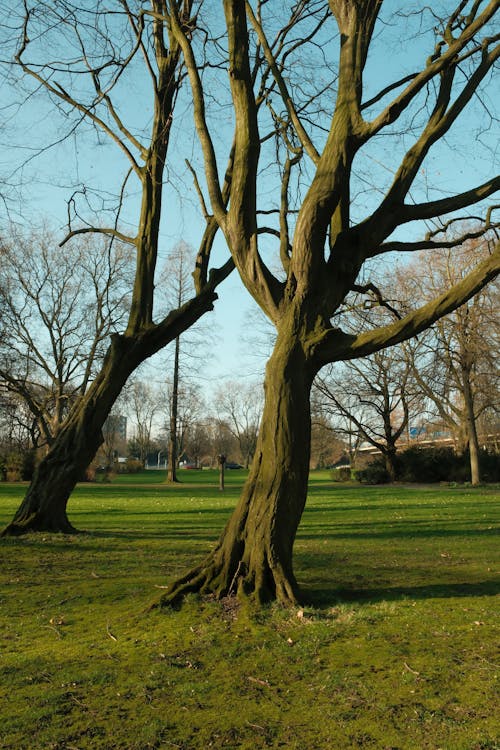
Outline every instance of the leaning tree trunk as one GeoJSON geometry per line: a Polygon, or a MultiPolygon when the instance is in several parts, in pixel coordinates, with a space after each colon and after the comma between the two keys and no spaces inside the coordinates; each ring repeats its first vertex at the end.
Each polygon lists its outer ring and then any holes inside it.
{"type": "Polygon", "coordinates": [[[111,409],[128,377],[141,363],[165,346],[212,308],[216,297],[215,288],[232,271],[233,263],[228,261],[224,266],[212,273],[210,281],[189,301],[176,310],[172,310],[160,324],[143,325],[140,330],[127,334],[114,334],[99,373],[88,390],[66,420],[49,452],[38,466],[25,498],[11,522],[3,532],[2,536],[22,534],[27,531],[50,531],[73,532],[74,528],[67,518],[66,508],[69,496],[103,441],[102,429],[111,409]]]}
{"type": "Polygon", "coordinates": [[[253,597],[260,603],[274,599],[289,604],[296,603],[299,594],[292,563],[292,548],[306,500],[310,450],[310,393],[314,372],[297,340],[281,341],[279,335],[276,346],[266,368],[264,408],[257,445],[250,473],[237,506],[215,548],[202,564],[174,583],[162,598],[162,605],[176,604],[187,592],[215,593],[219,597],[239,593],[253,597]]]}
{"type": "Polygon", "coordinates": [[[137,364],[134,349],[134,343],[116,335],[113,339],[99,374],[61,429],[49,451],[37,467],[26,495],[12,521],[2,532],[2,536],[14,536],[30,531],[47,531],[72,533],[76,531],[68,518],[66,509],[69,496],[103,441],[102,427],[126,380],[137,364]]]}

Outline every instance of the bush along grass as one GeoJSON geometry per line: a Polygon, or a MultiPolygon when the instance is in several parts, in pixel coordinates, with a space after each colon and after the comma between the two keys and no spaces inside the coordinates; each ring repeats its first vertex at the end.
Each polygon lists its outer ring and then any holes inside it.
{"type": "MultiPolygon", "coordinates": [[[[414,483],[454,482],[462,483],[470,481],[470,463],[468,453],[462,454],[457,454],[450,448],[441,447],[429,448],[412,447],[397,454],[395,460],[396,473],[398,481],[414,483]]],[[[383,484],[390,481],[384,462],[383,457],[377,457],[365,468],[356,472],[356,479],[362,483],[375,484],[383,484]]],[[[480,453],[481,472],[484,482],[500,482],[500,455],[483,450],[480,453]]]]}
{"type": "MultiPolygon", "coordinates": [[[[223,494],[200,473],[189,485],[127,484],[120,478],[110,485],[80,486],[70,503],[70,516],[86,535],[32,535],[0,542],[0,748],[34,750],[182,748],[188,750],[215,748],[284,748],[301,749],[346,748],[484,750],[497,749],[498,618],[495,576],[498,491],[484,489],[364,487],[333,484],[327,472],[312,475],[307,507],[296,544],[296,570],[309,602],[290,611],[273,606],[261,611],[232,600],[189,598],[179,611],[152,609],[167,582],[204,555],[216,539],[239,495],[235,478],[223,494]]],[[[0,522],[6,523],[19,503],[23,487],[5,484],[0,487],[0,522]]]]}
{"type": "Polygon", "coordinates": [[[341,482],[348,482],[352,479],[352,474],[350,466],[342,466],[332,469],[330,472],[330,477],[332,481],[341,482]]]}

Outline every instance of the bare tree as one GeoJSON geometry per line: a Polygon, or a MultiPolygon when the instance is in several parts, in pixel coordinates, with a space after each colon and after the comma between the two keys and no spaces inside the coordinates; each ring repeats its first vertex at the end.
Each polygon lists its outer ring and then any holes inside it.
{"type": "Polygon", "coordinates": [[[117,459],[120,454],[124,457],[126,450],[126,440],[124,434],[123,425],[126,417],[116,412],[116,403],[107,418],[103,426],[103,442],[97,454],[96,459],[101,456],[106,472],[115,466],[117,459]]]}
{"type": "MultiPolygon", "coordinates": [[[[190,442],[193,431],[200,420],[200,416],[205,406],[201,392],[198,386],[185,380],[180,388],[179,393],[176,426],[177,462],[184,453],[190,453],[190,442]]],[[[171,415],[169,415],[169,426],[171,423],[171,415]]]]}
{"type": "Polygon", "coordinates": [[[63,248],[58,247],[52,232],[42,228],[26,236],[16,233],[0,251],[3,275],[0,285],[0,315],[4,333],[0,342],[0,377],[5,388],[23,400],[35,420],[43,442],[48,447],[52,445],[72,406],[85,394],[101,363],[110,334],[117,331],[124,321],[132,268],[129,248],[102,238],[76,238],[63,248]]]}
{"type": "Polygon", "coordinates": [[[196,467],[201,467],[203,459],[211,455],[210,431],[207,427],[207,419],[200,420],[198,419],[190,424],[184,442],[186,452],[196,467]]]}
{"type": "MultiPolygon", "coordinates": [[[[189,76],[193,101],[193,115],[203,156],[207,200],[230,249],[243,283],[276,328],[276,343],[266,369],[264,410],[253,465],[239,502],[217,544],[205,560],[173,584],[162,600],[168,604],[192,590],[211,591],[220,596],[238,592],[262,602],[274,598],[289,604],[297,602],[300,593],[293,570],[292,547],[306,500],[310,449],[310,392],[315,375],[327,363],[364,357],[416,335],[471,298],[500,271],[500,245],[459,282],[394,321],[354,333],[342,330],[342,309],[351,290],[374,297],[369,261],[380,256],[387,258],[387,274],[391,275],[391,253],[435,249],[443,244],[438,235],[445,222],[415,242],[393,233],[414,221],[414,232],[423,229],[418,223],[466,213],[469,207],[479,203],[485,226],[494,221],[483,203],[500,187],[500,178],[487,173],[462,189],[425,195],[419,180],[430,152],[454,134],[464,143],[476,122],[483,127],[485,97],[500,50],[494,24],[499,0],[461,2],[444,18],[426,4],[406,17],[381,0],[337,0],[294,3],[292,7],[248,0],[223,0],[227,38],[227,72],[233,110],[234,158],[228,204],[224,198],[218,165],[225,163],[218,134],[218,119],[200,68],[207,55],[214,54],[212,75],[217,75],[222,46],[209,40],[201,51],[193,42],[175,7],[169,2],[172,32],[181,48],[189,76]],[[399,36],[411,35],[420,44],[419,65],[381,81],[370,75],[388,37],[397,23],[399,36]],[[382,136],[386,136],[389,182],[366,183],[370,167],[379,160],[382,136]],[[467,129],[459,129],[459,115],[469,109],[467,129]],[[281,262],[280,274],[271,272],[276,256],[281,262]],[[385,8],[391,14],[391,24],[383,24],[385,8]]],[[[450,247],[460,244],[462,238],[453,238],[450,247]]],[[[397,68],[385,65],[387,74],[397,68]]]]}
{"type": "Polygon", "coordinates": [[[325,409],[323,404],[317,394],[313,391],[311,401],[311,449],[310,462],[311,468],[320,469],[329,468],[340,462],[345,460],[348,454],[348,442],[345,441],[343,433],[337,429],[329,416],[328,409],[325,409]]]}
{"type": "MultiPolygon", "coordinates": [[[[424,395],[433,406],[434,411],[455,437],[458,448],[463,451],[468,448],[470,454],[471,478],[473,484],[479,484],[481,477],[477,423],[483,413],[498,411],[500,374],[497,355],[500,336],[499,285],[495,282],[482,290],[460,307],[441,319],[417,342],[407,347],[412,359],[414,375],[424,395]]],[[[489,258],[495,242],[494,238],[481,240],[470,239],[458,250],[452,253],[448,249],[430,258],[419,258],[405,270],[405,284],[401,286],[407,297],[407,302],[418,294],[429,299],[462,280],[476,264],[478,258],[489,258]]]]}
{"type": "Polygon", "coordinates": [[[128,383],[124,397],[124,403],[131,422],[133,426],[133,435],[132,439],[137,457],[141,462],[145,462],[153,442],[153,432],[155,419],[159,414],[162,407],[162,390],[142,381],[134,379],[134,381],[128,383]]]}
{"type": "Polygon", "coordinates": [[[208,424],[211,435],[211,445],[212,455],[211,460],[212,466],[219,466],[219,457],[224,456],[227,460],[238,448],[238,443],[227,421],[217,416],[211,419],[208,424]]]}
{"type": "MultiPolygon", "coordinates": [[[[206,352],[206,342],[204,333],[198,328],[195,334],[192,330],[187,334],[176,336],[173,351],[173,360],[171,364],[171,377],[166,378],[168,382],[169,416],[169,458],[167,478],[169,482],[178,482],[177,469],[179,457],[182,452],[182,434],[187,426],[186,420],[179,430],[179,398],[189,398],[191,394],[190,382],[199,370],[200,362],[205,361],[201,352],[206,352]]],[[[193,293],[192,269],[195,258],[194,250],[186,242],[179,242],[168,255],[165,268],[160,276],[162,281],[163,295],[168,307],[180,307],[193,293]]],[[[183,411],[187,414],[192,401],[183,411]]]]}
{"type": "MultiPolygon", "coordinates": [[[[140,363],[174,339],[214,305],[216,287],[233,268],[231,260],[220,269],[209,270],[210,253],[217,229],[214,218],[206,214],[206,231],[202,237],[194,271],[195,293],[186,303],[171,310],[158,321],[153,318],[153,299],[162,207],[167,179],[166,166],[175,104],[184,75],[179,42],[172,21],[193,39],[196,29],[191,0],[176,0],[167,7],[161,0],[152,0],[149,4],[122,2],[111,8],[100,2],[87,8],[66,0],[50,1],[24,4],[14,65],[35,87],[46,92],[64,117],[70,117],[71,132],[77,132],[80,125],[90,125],[99,140],[105,136],[124,157],[127,167],[116,201],[117,210],[109,225],[96,224],[84,211],[75,194],[69,204],[70,231],[68,237],[95,232],[131,245],[135,251],[136,265],[126,323],[122,332],[113,335],[99,371],[85,393],[71,408],[48,454],[39,465],[24,500],[4,534],[17,534],[29,530],[74,531],[66,512],[68,498],[76,482],[102,442],[102,427],[127,378],[140,363]],[[120,228],[120,211],[129,194],[129,180],[141,194],[135,232],[120,228]],[[136,75],[142,76],[151,99],[142,107],[128,107],[136,75]]],[[[228,183],[222,186],[221,201],[227,202],[228,183]]],[[[78,191],[87,202],[90,191],[85,188],[78,191]]]]}
{"type": "Polygon", "coordinates": [[[350,441],[359,437],[377,449],[384,456],[385,467],[390,481],[396,481],[396,455],[398,442],[408,429],[411,405],[419,396],[412,379],[412,370],[405,351],[402,347],[395,346],[390,349],[378,352],[361,360],[346,362],[340,367],[336,365],[332,366],[315,379],[315,387],[333,423],[338,425],[337,429],[345,434],[350,441]]]}
{"type": "Polygon", "coordinates": [[[217,388],[215,403],[218,414],[225,419],[230,430],[238,442],[241,458],[246,468],[248,468],[255,452],[259,425],[262,409],[262,388],[260,383],[245,384],[233,381],[228,381],[217,388]]]}
{"type": "Polygon", "coordinates": [[[5,451],[11,448],[26,450],[36,449],[40,441],[40,435],[36,421],[23,400],[0,384],[0,443],[5,451]]]}

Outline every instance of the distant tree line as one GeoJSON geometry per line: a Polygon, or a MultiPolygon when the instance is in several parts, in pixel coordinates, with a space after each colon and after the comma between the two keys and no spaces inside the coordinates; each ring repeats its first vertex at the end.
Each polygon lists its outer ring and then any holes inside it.
{"type": "MultiPolygon", "coordinates": [[[[362,359],[324,367],[315,382],[312,403],[311,468],[324,468],[343,463],[362,468],[362,449],[371,446],[382,456],[383,471],[377,468],[373,477],[396,481],[403,471],[395,455],[403,448],[452,442],[455,453],[468,457],[472,482],[481,481],[481,448],[498,453],[500,397],[498,357],[500,325],[500,286],[496,280],[417,338],[362,359]]],[[[129,250],[118,244],[107,248],[80,238],[61,250],[50,231],[43,229],[29,237],[17,236],[1,247],[4,273],[0,288],[0,473],[3,479],[29,479],[37,462],[50,447],[70,407],[84,394],[103,355],[103,342],[123,319],[131,267],[129,250]]],[[[263,401],[262,384],[224,380],[211,394],[200,389],[188,341],[178,345],[177,376],[168,365],[160,383],[145,382],[139,375],[129,380],[103,428],[103,443],[84,476],[93,478],[97,470],[138,469],[149,463],[177,468],[180,461],[196,467],[217,465],[217,455],[224,454],[230,462],[249,468],[255,449],[263,401]],[[129,427],[126,440],[117,418],[125,416],[129,427]]],[[[346,304],[354,328],[394,319],[398,310],[410,308],[416,284],[421,297],[434,295],[468,271],[474,261],[490,252],[488,238],[467,241],[453,259],[445,252],[431,260],[418,257],[404,266],[385,290],[372,286],[370,304],[354,293],[346,304]]],[[[173,250],[180,271],[173,275],[175,302],[180,305],[189,294],[179,259],[186,261],[187,246],[181,245],[173,250]]]]}
{"type": "MultiPolygon", "coordinates": [[[[498,452],[500,433],[500,368],[498,362],[500,335],[500,286],[497,279],[456,310],[441,319],[414,339],[357,361],[348,361],[325,368],[316,381],[314,401],[348,442],[351,465],[359,464],[359,452],[362,447],[371,446],[382,456],[384,470],[377,473],[392,482],[406,472],[396,457],[398,449],[432,444],[452,446],[455,454],[462,456],[469,463],[468,478],[476,485],[482,480],[481,453],[498,452]]],[[[351,314],[359,326],[366,325],[372,317],[395,319],[398,310],[411,308],[413,299],[418,296],[430,299],[464,277],[479,257],[487,257],[492,252],[493,236],[480,239],[468,239],[454,255],[445,250],[439,255],[420,257],[405,265],[386,288],[383,300],[379,288],[372,288],[374,305],[362,307],[353,297],[351,314]]]]}

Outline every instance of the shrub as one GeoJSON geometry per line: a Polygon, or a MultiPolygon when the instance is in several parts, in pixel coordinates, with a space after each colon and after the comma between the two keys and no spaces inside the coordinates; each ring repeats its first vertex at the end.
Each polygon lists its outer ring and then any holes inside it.
{"type": "MultiPolygon", "coordinates": [[[[413,483],[421,482],[426,483],[449,482],[465,483],[471,481],[469,453],[457,454],[449,447],[422,447],[414,446],[396,455],[396,473],[398,481],[413,483]]],[[[362,483],[373,484],[379,484],[389,482],[389,478],[385,469],[383,457],[376,457],[366,468],[356,472],[356,479],[362,483]]],[[[500,455],[482,450],[479,457],[482,481],[487,482],[500,482],[500,455]]]]}
{"type": "Polygon", "coordinates": [[[6,481],[9,482],[17,482],[21,481],[21,474],[19,470],[13,468],[6,470],[6,481]]]}
{"type": "Polygon", "coordinates": [[[95,464],[93,462],[84,470],[82,479],[79,481],[88,482],[94,482],[96,477],[96,472],[97,468],[95,464]]]}
{"type": "Polygon", "coordinates": [[[35,454],[33,450],[14,449],[5,452],[0,455],[0,481],[10,481],[14,482],[24,480],[31,480],[34,471],[35,463],[35,454]]]}
{"type": "Polygon", "coordinates": [[[356,478],[359,482],[369,484],[384,484],[389,482],[389,476],[385,467],[385,463],[383,457],[379,457],[375,459],[363,469],[356,471],[356,478]]]}
{"type": "Polygon", "coordinates": [[[432,483],[442,481],[465,481],[457,477],[464,465],[464,458],[456,455],[451,447],[433,447],[423,448],[414,446],[396,455],[396,466],[397,476],[400,481],[432,483]]]}
{"type": "Polygon", "coordinates": [[[22,479],[26,481],[31,481],[34,473],[36,462],[36,454],[34,450],[28,450],[23,452],[22,457],[22,464],[21,471],[22,479]]]}
{"type": "Polygon", "coordinates": [[[338,482],[347,482],[351,480],[351,470],[350,466],[340,466],[342,467],[335,468],[331,470],[330,474],[331,480],[338,482]]]}
{"type": "Polygon", "coordinates": [[[485,482],[493,482],[497,483],[500,482],[500,454],[491,452],[482,449],[479,456],[482,479],[485,482]]]}
{"type": "Polygon", "coordinates": [[[6,465],[6,457],[4,452],[0,453],[0,481],[6,481],[6,474],[7,470],[6,465]]]}
{"type": "Polygon", "coordinates": [[[121,472],[128,473],[138,473],[143,470],[144,466],[143,462],[137,459],[132,458],[128,458],[125,464],[119,464],[119,470],[121,474],[121,472]]]}
{"type": "Polygon", "coordinates": [[[22,455],[17,452],[12,452],[6,455],[5,466],[6,477],[7,481],[12,482],[20,481],[22,477],[22,455]]]}

